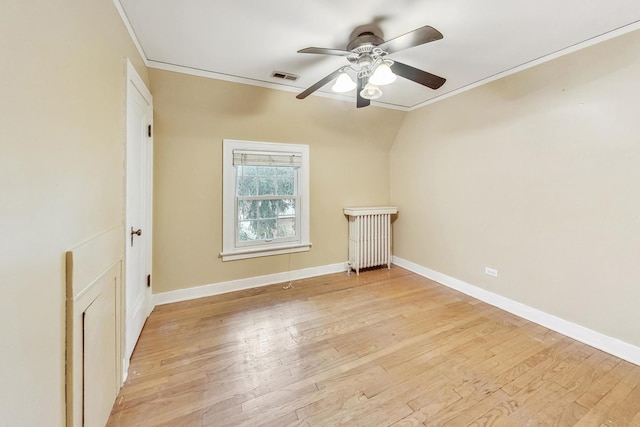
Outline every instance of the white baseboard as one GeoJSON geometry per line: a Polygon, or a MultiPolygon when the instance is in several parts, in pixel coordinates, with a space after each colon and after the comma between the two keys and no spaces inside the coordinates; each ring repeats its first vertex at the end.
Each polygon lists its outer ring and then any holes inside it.
{"type": "Polygon", "coordinates": [[[205,285],[184,289],[156,294],[153,295],[153,300],[154,306],[204,297],[241,290],[306,278],[341,272],[346,272],[347,268],[346,263],[339,263],[274,274],[205,285]]]}
{"type": "Polygon", "coordinates": [[[393,256],[393,263],[408,270],[501,309],[557,332],[640,366],[640,348],[615,338],[600,333],[515,301],[449,276],[398,257],[393,256]]]}

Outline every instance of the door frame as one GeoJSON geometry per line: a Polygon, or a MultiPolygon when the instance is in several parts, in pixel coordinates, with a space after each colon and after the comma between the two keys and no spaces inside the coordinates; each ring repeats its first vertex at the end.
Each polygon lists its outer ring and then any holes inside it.
{"type": "MultiPolygon", "coordinates": [[[[127,221],[128,217],[127,197],[130,191],[127,170],[130,156],[128,134],[128,107],[131,95],[135,91],[142,95],[149,106],[148,116],[151,129],[153,129],[153,99],[150,92],[128,58],[127,61],[126,73],[125,126],[125,162],[124,166],[125,176],[124,211],[125,251],[123,279],[124,283],[124,290],[122,294],[122,311],[124,317],[123,322],[124,329],[122,334],[123,382],[127,379],[130,357],[127,353],[127,331],[130,324],[130,314],[127,310],[127,277],[130,252],[130,232],[127,221]]],[[[148,275],[152,274],[152,219],[153,197],[153,132],[151,132],[143,153],[143,159],[145,174],[143,187],[144,209],[144,215],[141,226],[145,234],[145,240],[143,268],[148,275]]],[[[144,307],[147,318],[153,309],[152,288],[148,287],[146,291],[144,307]]]]}

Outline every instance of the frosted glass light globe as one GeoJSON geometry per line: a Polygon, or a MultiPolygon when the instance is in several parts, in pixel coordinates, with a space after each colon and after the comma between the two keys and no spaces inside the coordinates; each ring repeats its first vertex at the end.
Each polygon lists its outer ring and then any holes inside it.
{"type": "Polygon", "coordinates": [[[343,72],[341,73],[332,87],[332,91],[340,93],[348,92],[356,88],[356,83],[351,79],[349,75],[343,72]]]}
{"type": "Polygon", "coordinates": [[[370,76],[369,82],[375,85],[386,85],[394,82],[398,77],[392,72],[391,68],[387,64],[383,62],[378,66],[371,77],[370,76]]]}
{"type": "Polygon", "coordinates": [[[365,87],[361,90],[360,94],[363,98],[371,100],[379,98],[382,94],[382,92],[379,87],[373,84],[369,83],[367,83],[365,87]]]}

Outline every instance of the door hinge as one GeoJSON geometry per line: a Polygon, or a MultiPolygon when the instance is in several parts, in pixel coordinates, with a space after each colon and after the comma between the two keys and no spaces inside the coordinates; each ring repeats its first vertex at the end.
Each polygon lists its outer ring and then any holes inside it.
{"type": "Polygon", "coordinates": [[[152,126],[150,123],[148,126],[148,137],[150,138],[152,135],[152,126]]]}
{"type": "Polygon", "coordinates": [[[147,276],[147,287],[151,287],[151,276],[149,273],[147,276]]]}

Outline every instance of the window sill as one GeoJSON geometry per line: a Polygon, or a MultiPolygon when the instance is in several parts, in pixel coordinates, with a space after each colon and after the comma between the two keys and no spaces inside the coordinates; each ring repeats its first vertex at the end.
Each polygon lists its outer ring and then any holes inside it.
{"type": "Polygon", "coordinates": [[[251,258],[300,252],[309,251],[312,245],[311,243],[301,243],[303,244],[283,245],[276,246],[246,249],[241,249],[233,251],[222,252],[220,256],[223,262],[251,258]]]}

